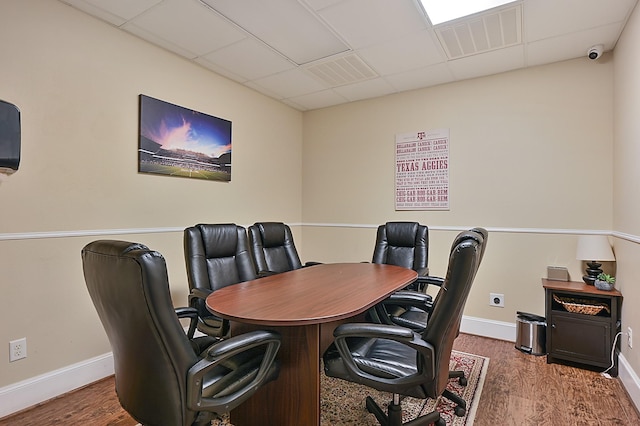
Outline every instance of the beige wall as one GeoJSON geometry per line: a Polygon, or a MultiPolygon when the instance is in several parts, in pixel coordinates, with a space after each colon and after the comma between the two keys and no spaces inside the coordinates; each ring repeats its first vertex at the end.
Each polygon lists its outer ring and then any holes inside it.
{"type": "Polygon", "coordinates": [[[581,280],[583,268],[575,258],[576,231],[610,230],[612,221],[612,64],[610,56],[597,63],[584,58],[304,113],[303,188],[303,223],[319,225],[304,228],[304,258],[324,261],[349,260],[371,260],[376,225],[391,220],[417,220],[431,227],[430,264],[432,273],[444,274],[449,246],[458,229],[483,225],[491,230],[488,248],[464,315],[514,323],[517,310],[544,314],[544,294],[540,282],[548,265],[569,267],[572,279],[581,280]],[[394,207],[394,134],[437,128],[450,128],[450,210],[445,212],[395,212],[394,207]],[[504,293],[505,309],[488,307],[489,292],[504,293]],[[597,174],[591,167],[597,161],[597,174]]]}
{"type": "Polygon", "coordinates": [[[0,9],[0,99],[16,104],[22,112],[22,159],[19,171],[0,184],[0,343],[4,349],[12,339],[28,337],[28,359],[8,363],[8,350],[0,350],[0,387],[109,352],[108,344],[85,289],[80,266],[80,248],[95,238],[116,238],[144,242],[167,257],[175,304],[185,304],[187,288],[182,251],[182,228],[198,222],[234,222],[245,225],[260,220],[282,220],[299,224],[301,217],[301,158],[302,114],[294,110],[92,18],[55,0],[3,0],[0,9]],[[227,183],[167,177],[137,173],[138,94],[143,94],[233,121],[232,181],[227,183]],[[152,228],[161,232],[119,235],[114,229],[129,232],[152,228]],[[95,231],[106,235],[86,236],[95,231]]]}
{"type": "MultiPolygon", "coordinates": [[[[615,50],[614,71],[614,126],[615,142],[613,152],[614,169],[613,228],[615,233],[614,246],[618,266],[617,286],[624,294],[623,311],[623,332],[630,326],[636,334],[640,328],[640,312],[637,308],[637,302],[640,298],[640,271],[638,267],[638,260],[640,256],[640,199],[638,187],[640,180],[640,119],[640,32],[640,10],[637,6],[628,22],[615,50]]],[[[640,346],[636,336],[634,348],[630,349],[623,343],[623,353],[636,373],[640,372],[640,346]]]]}

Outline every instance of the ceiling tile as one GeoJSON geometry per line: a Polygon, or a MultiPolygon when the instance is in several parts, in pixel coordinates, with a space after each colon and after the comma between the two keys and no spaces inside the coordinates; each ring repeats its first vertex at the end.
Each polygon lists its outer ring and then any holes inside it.
{"type": "Polygon", "coordinates": [[[298,64],[303,64],[350,50],[348,46],[341,41],[322,21],[307,8],[297,1],[285,0],[270,0],[266,2],[262,0],[229,1],[223,0],[201,0],[257,38],[298,64]]]}
{"type": "Polygon", "coordinates": [[[272,92],[278,93],[281,98],[290,98],[327,89],[317,81],[299,69],[294,69],[252,81],[252,85],[258,86],[272,92]]]}
{"type": "Polygon", "coordinates": [[[66,3],[106,21],[118,26],[133,18],[159,3],[163,0],[140,0],[136,1],[126,0],[60,0],[66,3]]]}
{"type": "Polygon", "coordinates": [[[294,97],[287,100],[299,105],[304,106],[308,110],[328,107],[348,102],[348,99],[340,95],[333,90],[329,89],[305,95],[294,97]]]}
{"type": "Polygon", "coordinates": [[[243,39],[247,38],[245,34],[235,26],[213,12],[205,6],[195,1],[173,0],[164,0],[162,4],[158,5],[141,16],[134,19],[130,22],[147,33],[153,35],[158,39],[169,41],[174,45],[200,56],[243,39]]]}
{"type": "Polygon", "coordinates": [[[325,8],[344,1],[345,0],[302,0],[302,1],[310,6],[313,10],[318,11],[325,8]]]}
{"type": "Polygon", "coordinates": [[[247,80],[253,80],[290,69],[294,68],[295,65],[260,42],[252,38],[247,38],[239,42],[222,48],[203,56],[206,61],[234,70],[234,73],[243,77],[247,80]]]}
{"type": "Polygon", "coordinates": [[[395,0],[347,0],[320,11],[319,13],[353,49],[358,49],[382,42],[394,39],[406,34],[428,28],[427,24],[414,2],[410,0],[399,1],[395,0]]]}
{"type": "Polygon", "coordinates": [[[637,0],[565,0],[561,1],[555,0],[525,1],[523,15],[527,41],[535,41],[560,35],[592,28],[618,22],[624,22],[637,0]]]}
{"type": "Polygon", "coordinates": [[[307,111],[309,108],[303,106],[291,101],[290,99],[281,99],[280,102],[300,111],[307,111]]]}
{"type": "Polygon", "coordinates": [[[454,81],[454,77],[447,64],[443,63],[392,75],[386,76],[385,79],[398,91],[412,90],[446,83],[454,81]]]}
{"type": "Polygon", "coordinates": [[[120,27],[126,31],[157,46],[161,47],[189,59],[195,59],[198,55],[198,54],[173,43],[170,38],[163,38],[142,28],[139,27],[132,23],[126,23],[120,27]]]}
{"type": "Polygon", "coordinates": [[[387,82],[383,78],[379,78],[344,86],[332,89],[350,101],[354,101],[374,97],[384,96],[396,92],[396,90],[387,82]],[[370,94],[376,94],[373,96],[370,94]]]}
{"type": "Polygon", "coordinates": [[[218,74],[243,84],[247,83],[247,78],[239,75],[227,69],[220,65],[213,63],[209,62],[205,57],[199,57],[192,60],[204,67],[213,71],[218,74]]]}
{"type": "Polygon", "coordinates": [[[358,54],[381,75],[394,74],[435,64],[435,63],[444,62],[445,57],[439,45],[435,41],[431,31],[424,30],[417,33],[413,33],[397,39],[359,50],[358,54]]]}

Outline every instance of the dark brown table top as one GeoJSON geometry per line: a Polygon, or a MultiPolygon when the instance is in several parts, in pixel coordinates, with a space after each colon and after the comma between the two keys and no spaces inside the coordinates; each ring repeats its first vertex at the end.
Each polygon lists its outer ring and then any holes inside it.
{"type": "Polygon", "coordinates": [[[395,291],[403,288],[417,278],[417,273],[412,270],[396,266],[366,263],[338,263],[316,265],[228,286],[214,292],[206,300],[207,307],[213,313],[227,319],[246,323],[276,326],[286,326],[323,323],[352,317],[365,311],[395,291]]]}
{"type": "Polygon", "coordinates": [[[617,297],[623,296],[617,289],[609,290],[599,290],[593,285],[588,285],[584,282],[564,281],[549,280],[542,277],[542,284],[544,288],[559,291],[565,291],[577,293],[582,293],[594,295],[617,297]]]}

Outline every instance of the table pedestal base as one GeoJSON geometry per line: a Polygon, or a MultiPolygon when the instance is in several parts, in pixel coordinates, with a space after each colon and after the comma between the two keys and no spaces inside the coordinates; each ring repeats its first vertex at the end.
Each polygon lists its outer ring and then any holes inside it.
{"type": "Polygon", "coordinates": [[[231,423],[235,426],[266,425],[281,426],[319,425],[320,420],[320,324],[315,324],[299,326],[277,327],[254,326],[249,324],[232,323],[232,334],[234,335],[257,329],[269,329],[277,331],[282,334],[282,343],[278,356],[281,367],[278,379],[263,386],[247,401],[231,412],[231,423]]]}

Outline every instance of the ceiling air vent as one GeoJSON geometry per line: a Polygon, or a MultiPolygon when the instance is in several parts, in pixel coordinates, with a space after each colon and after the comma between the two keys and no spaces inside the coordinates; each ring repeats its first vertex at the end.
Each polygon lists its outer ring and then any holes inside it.
{"type": "Polygon", "coordinates": [[[367,80],[379,76],[374,71],[355,54],[352,54],[334,59],[327,60],[320,62],[316,62],[305,67],[306,71],[319,80],[330,87],[336,87],[367,80]]]}
{"type": "Polygon", "coordinates": [[[455,59],[502,48],[522,43],[522,6],[519,4],[514,7],[496,10],[443,24],[435,28],[437,36],[449,59],[455,59]]]}

